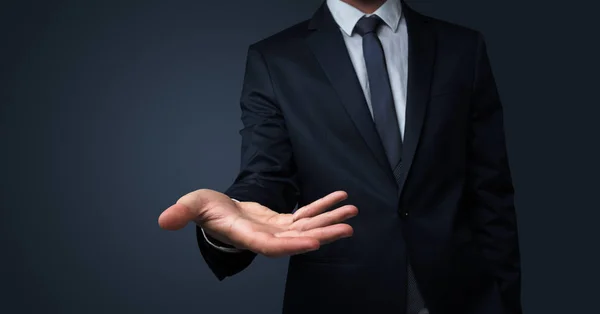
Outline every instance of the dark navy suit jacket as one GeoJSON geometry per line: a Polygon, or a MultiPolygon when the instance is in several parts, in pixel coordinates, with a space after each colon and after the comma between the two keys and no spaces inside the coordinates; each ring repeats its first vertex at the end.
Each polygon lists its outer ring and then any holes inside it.
{"type": "MultiPolygon", "coordinates": [[[[241,101],[243,126],[241,172],[226,194],[241,201],[254,201],[280,212],[289,212],[336,190],[348,191],[349,197],[345,203],[358,206],[359,215],[349,221],[355,230],[353,236],[322,247],[316,251],[290,257],[283,312],[291,314],[324,313],[404,313],[407,264],[409,258],[425,301],[431,314],[520,314],[520,259],[511,175],[508,164],[501,105],[482,36],[476,31],[419,14],[403,3],[409,38],[407,109],[403,157],[406,166],[399,186],[395,181],[339,29],[325,4],[308,20],[252,45],[249,49],[241,101]]],[[[254,253],[231,254],[215,250],[198,232],[198,242],[204,258],[219,279],[233,275],[248,266],[254,258],[254,253]]]]}

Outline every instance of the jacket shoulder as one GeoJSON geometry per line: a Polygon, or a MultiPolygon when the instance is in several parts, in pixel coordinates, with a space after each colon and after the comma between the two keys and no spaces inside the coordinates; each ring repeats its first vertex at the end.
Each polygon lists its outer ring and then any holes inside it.
{"type": "Polygon", "coordinates": [[[303,21],[262,39],[250,45],[250,49],[256,49],[263,53],[267,52],[270,53],[274,53],[278,51],[287,50],[294,47],[303,42],[304,39],[310,31],[308,28],[309,20],[305,20],[303,21]]]}
{"type": "Polygon", "coordinates": [[[442,42],[450,42],[456,46],[466,45],[471,46],[483,37],[483,36],[479,30],[456,23],[412,11],[415,13],[423,20],[430,25],[430,26],[434,31],[438,40],[442,42]]]}

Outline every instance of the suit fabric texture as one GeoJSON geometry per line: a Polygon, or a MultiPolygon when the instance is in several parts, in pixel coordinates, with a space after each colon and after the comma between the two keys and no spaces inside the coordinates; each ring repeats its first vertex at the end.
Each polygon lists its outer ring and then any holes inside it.
{"type": "MultiPolygon", "coordinates": [[[[338,27],[324,3],[310,19],[251,45],[248,52],[241,102],[243,128],[241,169],[235,181],[225,193],[236,200],[257,202],[279,212],[290,212],[336,190],[348,191],[349,198],[339,205],[352,204],[358,206],[359,214],[347,222],[354,228],[354,236],[322,246],[319,250],[290,257],[282,312],[288,314],[323,313],[405,313],[407,266],[409,260],[419,288],[430,314],[521,314],[520,287],[520,260],[512,182],[507,156],[502,108],[482,35],[477,31],[420,14],[402,2],[409,38],[406,122],[402,156],[403,166],[400,180],[395,179],[338,27]]],[[[255,257],[253,252],[233,253],[222,252],[209,245],[199,229],[197,235],[200,251],[212,271],[221,280],[245,269],[255,257]]]]}

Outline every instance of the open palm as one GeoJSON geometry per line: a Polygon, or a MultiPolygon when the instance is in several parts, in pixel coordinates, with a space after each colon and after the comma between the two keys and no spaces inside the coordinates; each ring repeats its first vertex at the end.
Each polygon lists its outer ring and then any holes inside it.
{"type": "Polygon", "coordinates": [[[351,236],[353,232],[352,226],[342,222],[356,215],[358,211],[355,206],[347,205],[328,211],[331,207],[347,198],[347,194],[342,191],[334,192],[310,204],[300,208],[292,214],[281,214],[257,203],[251,202],[237,202],[232,200],[224,194],[210,190],[202,189],[190,193],[182,197],[173,205],[164,211],[159,218],[159,223],[162,228],[169,230],[179,230],[192,221],[201,226],[207,234],[225,243],[231,244],[238,248],[250,250],[263,255],[272,257],[297,254],[318,249],[322,245],[343,238],[351,236]]]}

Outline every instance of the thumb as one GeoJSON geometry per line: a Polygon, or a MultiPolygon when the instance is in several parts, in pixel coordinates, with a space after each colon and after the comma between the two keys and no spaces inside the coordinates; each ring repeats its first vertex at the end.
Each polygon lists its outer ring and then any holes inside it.
{"type": "Polygon", "coordinates": [[[194,220],[198,215],[199,209],[202,208],[203,204],[202,190],[198,190],[187,194],[180,198],[177,203],[164,210],[159,217],[158,223],[161,228],[168,230],[178,230],[184,228],[189,222],[194,220]]]}
{"type": "Polygon", "coordinates": [[[191,221],[195,218],[195,216],[192,211],[188,209],[188,207],[182,204],[177,203],[171,206],[161,213],[158,220],[159,226],[164,229],[169,230],[178,230],[183,228],[191,221]]]}

